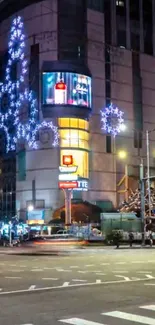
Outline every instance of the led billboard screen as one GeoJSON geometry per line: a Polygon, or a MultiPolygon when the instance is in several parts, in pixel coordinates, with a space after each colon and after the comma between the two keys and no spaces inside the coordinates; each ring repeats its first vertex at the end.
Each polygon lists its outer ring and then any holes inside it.
{"type": "Polygon", "coordinates": [[[42,88],[43,104],[46,105],[66,105],[81,106],[91,108],[92,104],[91,98],[92,96],[92,92],[91,77],[75,73],[65,72],[43,72],[42,84],[42,88]]]}

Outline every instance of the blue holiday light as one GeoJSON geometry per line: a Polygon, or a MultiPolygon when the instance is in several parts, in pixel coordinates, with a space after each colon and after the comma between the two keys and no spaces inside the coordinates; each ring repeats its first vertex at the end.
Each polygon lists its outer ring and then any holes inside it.
{"type": "Polygon", "coordinates": [[[124,117],[123,119],[124,113],[111,103],[109,106],[100,111],[101,115],[101,121],[102,125],[101,129],[103,129],[106,133],[110,134],[115,137],[115,136],[123,130],[125,126],[124,123],[124,117]]]}
{"type": "Polygon", "coordinates": [[[37,119],[38,115],[38,110],[37,101],[32,92],[24,88],[25,76],[27,72],[27,67],[28,63],[25,57],[25,52],[26,43],[25,45],[24,25],[21,17],[19,16],[13,20],[12,26],[10,32],[10,39],[8,45],[8,53],[9,57],[6,69],[5,82],[4,84],[0,85],[0,105],[1,109],[0,116],[0,129],[4,131],[6,136],[6,143],[7,141],[6,150],[7,152],[15,150],[17,143],[21,140],[25,140],[32,149],[36,149],[38,146],[36,141],[36,137],[37,133],[42,128],[49,128],[53,131],[54,135],[53,146],[58,146],[58,128],[54,126],[52,121],[48,122],[45,121],[38,123],[37,119]],[[14,81],[11,80],[11,72],[14,64],[18,63],[18,73],[19,77],[18,80],[14,81]],[[22,123],[22,110],[25,108],[30,111],[30,116],[26,123],[22,123]],[[2,113],[3,98],[7,98],[7,108],[6,112],[2,113]]]}

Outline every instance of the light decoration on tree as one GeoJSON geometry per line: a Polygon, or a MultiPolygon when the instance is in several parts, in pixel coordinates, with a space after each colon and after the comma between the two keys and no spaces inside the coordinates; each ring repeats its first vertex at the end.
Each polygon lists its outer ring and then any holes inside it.
{"type": "Polygon", "coordinates": [[[116,106],[115,106],[111,103],[109,106],[100,111],[101,115],[101,121],[102,125],[101,129],[103,129],[106,133],[110,134],[114,137],[124,129],[124,117],[123,119],[124,113],[116,106]]]}
{"type": "MultiPolygon", "coordinates": [[[[140,213],[141,209],[141,192],[138,188],[134,191],[133,192],[130,188],[130,194],[128,200],[129,201],[123,201],[120,206],[119,209],[121,212],[133,212],[140,213]]],[[[149,211],[149,204],[148,195],[148,191],[146,188],[146,192],[144,197],[145,205],[145,213],[147,214],[149,211]]],[[[150,189],[151,191],[151,208],[152,210],[155,206],[155,189],[151,187],[150,189]]]]}
{"type": "Polygon", "coordinates": [[[36,139],[37,134],[41,128],[48,128],[52,130],[54,135],[53,146],[57,146],[59,141],[58,128],[54,125],[52,121],[48,122],[44,121],[38,123],[38,110],[37,101],[32,91],[25,89],[24,84],[25,80],[25,76],[28,70],[27,67],[28,63],[24,52],[26,44],[25,45],[24,25],[21,17],[19,16],[13,20],[12,26],[10,32],[10,39],[8,45],[8,62],[6,67],[5,82],[0,88],[0,106],[1,110],[0,115],[0,129],[5,132],[6,138],[6,152],[14,151],[19,140],[22,140],[27,142],[30,148],[37,149],[38,145],[36,139]],[[23,108],[29,109],[29,116],[26,122],[22,123],[23,108]],[[13,68],[18,68],[18,72],[19,78],[15,81],[12,80],[11,75],[13,68]],[[3,108],[6,108],[4,113],[3,108]]]}

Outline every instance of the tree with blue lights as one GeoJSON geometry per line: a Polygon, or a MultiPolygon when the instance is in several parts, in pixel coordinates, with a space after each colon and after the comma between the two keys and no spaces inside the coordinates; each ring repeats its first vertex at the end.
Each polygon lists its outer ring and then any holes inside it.
{"type": "Polygon", "coordinates": [[[24,25],[21,17],[17,16],[13,21],[10,32],[10,37],[8,45],[8,60],[6,68],[5,79],[4,83],[0,87],[0,130],[5,131],[6,141],[6,150],[7,152],[16,150],[16,146],[20,141],[27,142],[28,146],[33,149],[37,149],[38,145],[37,146],[36,136],[41,128],[48,128],[52,130],[54,134],[53,146],[58,146],[58,129],[54,125],[52,121],[48,122],[46,121],[38,122],[38,104],[34,94],[30,90],[25,88],[25,77],[28,71],[28,62],[25,56],[25,47],[26,47],[24,31],[24,25]],[[18,79],[16,80],[12,80],[12,70],[16,66],[18,79]],[[28,114],[29,111],[29,115],[26,119],[24,115],[25,110],[28,114]],[[5,110],[3,110],[5,101],[5,110]]]}

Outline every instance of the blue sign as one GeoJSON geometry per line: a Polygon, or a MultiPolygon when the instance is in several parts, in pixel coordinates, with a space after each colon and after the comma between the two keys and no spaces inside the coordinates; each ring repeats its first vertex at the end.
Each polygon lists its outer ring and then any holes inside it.
{"type": "Polygon", "coordinates": [[[30,220],[38,220],[36,221],[40,220],[44,220],[44,210],[34,210],[32,211],[28,211],[27,214],[27,219],[30,220]]]}
{"type": "Polygon", "coordinates": [[[91,108],[92,106],[92,86],[91,77],[79,74],[67,72],[43,72],[43,76],[42,80],[43,84],[42,86],[43,98],[43,105],[69,105],[86,107],[91,108]]]}

